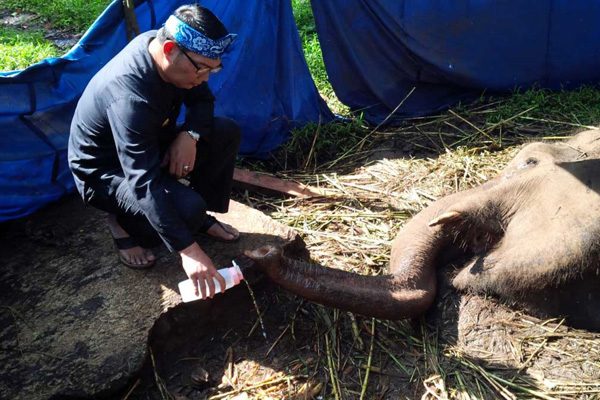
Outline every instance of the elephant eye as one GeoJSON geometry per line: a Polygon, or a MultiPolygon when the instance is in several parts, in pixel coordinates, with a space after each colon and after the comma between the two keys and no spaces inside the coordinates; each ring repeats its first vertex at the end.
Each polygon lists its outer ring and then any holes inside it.
{"type": "Polygon", "coordinates": [[[536,165],[538,164],[538,160],[537,160],[533,158],[530,158],[526,160],[526,165],[536,165]]]}
{"type": "Polygon", "coordinates": [[[538,160],[534,158],[528,158],[525,162],[519,165],[518,165],[517,169],[521,170],[530,167],[532,167],[538,164],[538,160]]]}
{"type": "Polygon", "coordinates": [[[531,167],[535,167],[538,163],[538,162],[539,161],[534,158],[529,158],[522,164],[518,164],[520,165],[516,168],[519,169],[523,169],[531,167]]]}

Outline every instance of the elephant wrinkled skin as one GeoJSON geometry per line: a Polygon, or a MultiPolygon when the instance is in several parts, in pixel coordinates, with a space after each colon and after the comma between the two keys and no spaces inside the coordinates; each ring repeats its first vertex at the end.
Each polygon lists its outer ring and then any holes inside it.
{"type": "Polygon", "coordinates": [[[497,295],[504,299],[515,302],[541,316],[565,316],[572,326],[600,330],[599,272],[600,219],[600,130],[581,132],[565,143],[533,143],[525,146],[498,177],[478,187],[442,198],[422,211],[406,224],[393,243],[389,274],[380,276],[364,276],[285,258],[278,248],[266,247],[247,253],[270,278],[283,287],[311,301],[369,316],[390,319],[410,318],[423,314],[434,301],[436,289],[436,269],[452,262],[464,262],[452,282],[457,289],[497,295]]]}

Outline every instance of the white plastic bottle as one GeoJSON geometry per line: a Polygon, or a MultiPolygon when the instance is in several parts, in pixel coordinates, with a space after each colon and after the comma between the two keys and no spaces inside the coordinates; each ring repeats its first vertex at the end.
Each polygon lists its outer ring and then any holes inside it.
{"type": "MultiPolygon", "coordinates": [[[[226,284],[225,291],[239,283],[243,279],[243,275],[238,265],[233,260],[233,266],[228,268],[219,269],[218,272],[225,280],[226,284]]],[[[195,290],[194,285],[191,279],[184,280],[178,284],[182,299],[183,302],[188,302],[201,299],[203,299],[201,292],[198,297],[195,294],[195,290]]],[[[221,290],[219,283],[215,278],[213,278],[215,286],[215,294],[219,294],[221,290]]],[[[206,295],[209,291],[208,285],[206,282],[206,295]]]]}

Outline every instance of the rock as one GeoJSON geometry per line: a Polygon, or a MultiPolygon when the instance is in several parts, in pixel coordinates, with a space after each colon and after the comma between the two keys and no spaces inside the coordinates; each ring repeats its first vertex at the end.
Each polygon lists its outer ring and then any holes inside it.
{"type": "MultiPolygon", "coordinates": [[[[162,337],[178,327],[174,318],[159,318],[181,303],[176,284],[187,278],[177,255],[160,249],[156,266],[146,271],[135,271],[122,266],[116,258],[103,213],[84,206],[79,198],[73,195],[36,213],[25,220],[14,221],[3,233],[0,248],[3,264],[0,274],[0,376],[0,398],[33,400],[61,396],[89,397],[109,394],[121,389],[143,365],[147,356],[147,344],[150,329],[162,337]]],[[[234,256],[244,267],[250,268],[245,272],[250,279],[257,279],[249,260],[241,255],[244,249],[256,248],[266,244],[284,245],[290,253],[305,254],[304,243],[295,233],[256,210],[232,201],[228,215],[219,215],[219,219],[235,226],[244,234],[235,245],[202,240],[201,245],[218,268],[229,267],[234,256]]],[[[211,300],[197,301],[196,309],[209,310],[214,302],[224,303],[230,291],[211,300]]]]}
{"type": "Polygon", "coordinates": [[[204,369],[201,365],[197,365],[192,372],[190,378],[191,385],[203,387],[206,386],[210,383],[210,376],[209,372],[204,369]]]}

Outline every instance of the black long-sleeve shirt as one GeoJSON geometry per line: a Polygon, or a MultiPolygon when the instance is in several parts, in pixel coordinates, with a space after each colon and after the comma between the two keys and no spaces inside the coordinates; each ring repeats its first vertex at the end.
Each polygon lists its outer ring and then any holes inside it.
{"type": "Polygon", "coordinates": [[[149,43],[156,35],[156,31],[150,31],[138,36],[96,74],[89,83],[78,103],[71,125],[68,159],[78,189],[85,201],[89,200],[86,187],[96,191],[106,190],[108,196],[125,179],[138,203],[151,224],[172,251],[180,251],[192,244],[194,239],[163,190],[162,180],[166,178],[160,169],[161,157],[159,144],[172,141],[177,133],[175,126],[183,102],[186,106],[185,122],[182,129],[193,129],[201,134],[210,129],[213,117],[215,99],[206,83],[189,90],[180,89],[162,80],[148,50],[149,43]]]}

